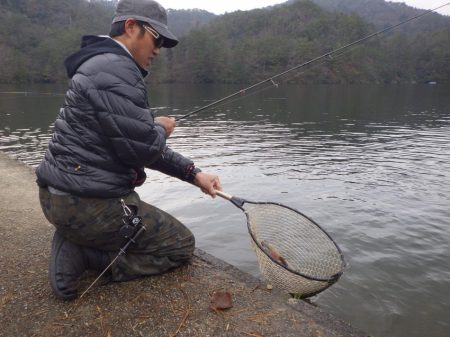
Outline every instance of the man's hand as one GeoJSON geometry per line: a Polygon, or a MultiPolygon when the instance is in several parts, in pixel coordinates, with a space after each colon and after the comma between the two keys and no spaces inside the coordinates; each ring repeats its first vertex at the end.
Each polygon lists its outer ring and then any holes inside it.
{"type": "Polygon", "coordinates": [[[173,132],[176,125],[176,123],[175,119],[170,117],[160,116],[161,117],[156,117],[154,118],[154,122],[161,125],[165,128],[166,132],[166,138],[170,138],[169,137],[173,132]]]}
{"type": "Polygon", "coordinates": [[[221,188],[220,180],[218,176],[212,175],[206,173],[200,172],[199,172],[195,175],[194,184],[197,186],[206,194],[208,194],[214,198],[215,198],[216,194],[216,190],[222,191],[222,186],[221,188]]]}

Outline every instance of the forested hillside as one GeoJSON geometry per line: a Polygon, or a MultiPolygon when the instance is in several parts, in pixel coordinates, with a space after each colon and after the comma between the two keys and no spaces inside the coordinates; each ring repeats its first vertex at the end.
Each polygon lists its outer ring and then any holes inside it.
{"type": "MultiPolygon", "coordinates": [[[[240,11],[219,16],[200,10],[181,11],[169,10],[169,24],[180,37],[180,45],[172,50],[164,50],[151,72],[150,80],[160,82],[207,83],[246,83],[261,80],[364,36],[390,23],[394,24],[406,18],[417,14],[417,10],[401,4],[395,10],[395,15],[389,12],[374,14],[370,20],[362,10],[369,2],[385,11],[393,4],[378,0],[295,0],[282,5],[250,11],[240,11]],[[389,18],[377,23],[376,17],[389,18]]],[[[114,2],[109,1],[63,0],[0,0],[0,68],[0,83],[29,82],[54,82],[66,80],[63,59],[78,47],[81,34],[104,34],[108,32],[114,9],[114,2]]],[[[435,14],[427,25],[425,18],[408,23],[409,30],[387,34],[353,50],[346,54],[285,79],[290,82],[305,83],[382,83],[442,81],[450,79],[450,29],[447,24],[448,18],[435,14]]]]}
{"type": "MultiPolygon", "coordinates": [[[[411,7],[403,3],[393,2],[381,0],[310,0],[323,8],[328,10],[346,13],[356,13],[369,22],[374,24],[379,28],[383,28],[417,15],[426,11],[424,10],[411,7]]],[[[432,13],[413,24],[404,26],[399,30],[405,33],[412,33],[432,31],[445,28],[450,28],[450,17],[440,15],[436,13],[432,13]]]]}
{"type": "Polygon", "coordinates": [[[93,3],[77,0],[2,0],[0,8],[0,82],[6,83],[15,82],[53,82],[64,78],[64,70],[62,64],[65,57],[78,46],[81,34],[97,34],[107,32],[115,8],[108,2],[99,2],[93,3]]]}
{"type": "MultiPolygon", "coordinates": [[[[170,60],[166,60],[165,74],[159,74],[159,79],[177,82],[221,82],[230,83],[259,81],[365,36],[378,29],[357,15],[325,10],[312,2],[296,0],[284,5],[266,9],[232,13],[222,16],[200,29],[193,31],[183,39],[181,44],[170,55],[170,60]]],[[[413,34],[390,33],[356,48],[345,55],[316,66],[306,71],[299,76],[287,77],[287,81],[300,83],[384,83],[441,81],[450,79],[450,29],[441,27],[433,31],[426,31],[413,34]]],[[[419,21],[414,21],[408,25],[415,25],[419,21]]]]}
{"type": "MultiPolygon", "coordinates": [[[[63,62],[64,58],[79,47],[81,36],[87,34],[108,34],[117,1],[108,1],[98,0],[89,2],[85,0],[0,0],[0,83],[35,82],[50,82],[63,81],[66,77],[63,62]]],[[[169,10],[168,15],[169,22],[175,22],[173,30],[181,36],[188,33],[193,28],[197,28],[213,19],[215,15],[206,11],[196,10],[169,10]]]]}
{"type": "Polygon", "coordinates": [[[186,10],[180,10],[168,9],[168,19],[170,28],[173,33],[178,37],[184,36],[189,33],[192,29],[200,27],[216,18],[216,15],[207,11],[198,9],[186,10]]]}

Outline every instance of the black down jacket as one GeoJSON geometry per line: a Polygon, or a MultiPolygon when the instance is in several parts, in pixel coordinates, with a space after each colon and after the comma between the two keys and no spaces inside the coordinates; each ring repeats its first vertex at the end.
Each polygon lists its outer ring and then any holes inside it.
{"type": "Polygon", "coordinates": [[[123,48],[110,38],[92,37],[83,37],[82,48],[67,59],[65,63],[71,82],[65,97],[65,101],[54,124],[54,132],[43,160],[36,170],[38,184],[42,187],[51,186],[59,190],[86,197],[99,197],[104,198],[125,196],[145,180],[144,167],[149,167],[190,182],[196,170],[192,161],[166,147],[165,127],[155,123],[149,107],[144,79],[146,73],[123,48]]]}

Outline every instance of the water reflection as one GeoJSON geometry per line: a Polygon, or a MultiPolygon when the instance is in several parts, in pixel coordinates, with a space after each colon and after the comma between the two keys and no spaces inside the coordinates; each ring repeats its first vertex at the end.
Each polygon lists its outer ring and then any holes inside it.
{"type": "MultiPolygon", "coordinates": [[[[274,89],[209,110],[180,122],[170,144],[173,148],[190,157],[204,170],[218,173],[227,192],[253,200],[277,201],[299,209],[322,225],[340,245],[351,266],[340,282],[313,300],[318,304],[376,336],[447,336],[450,329],[448,315],[450,308],[450,232],[448,228],[450,217],[450,105],[449,86],[383,86],[337,87],[317,86],[274,89]]],[[[194,187],[154,172],[149,172],[149,179],[139,190],[144,199],[172,213],[186,223],[196,234],[198,246],[253,274],[258,275],[256,260],[249,247],[249,240],[243,215],[227,202],[202,196],[194,187]]],[[[62,97],[0,95],[0,148],[33,166],[38,163],[49,139],[53,122],[62,101],[62,97]]],[[[162,86],[151,89],[151,100],[157,114],[182,115],[239,89],[235,87],[162,86]]]]}

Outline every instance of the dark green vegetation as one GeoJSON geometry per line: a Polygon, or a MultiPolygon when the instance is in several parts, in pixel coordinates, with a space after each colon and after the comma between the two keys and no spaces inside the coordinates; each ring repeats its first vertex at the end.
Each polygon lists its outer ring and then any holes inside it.
{"type": "MultiPolygon", "coordinates": [[[[387,2],[383,0],[311,0],[316,4],[328,10],[346,13],[355,13],[371,23],[375,24],[377,28],[381,29],[414,16],[424,11],[405,5],[404,3],[392,2],[387,2]]],[[[437,14],[433,14],[424,17],[410,25],[399,28],[400,31],[408,33],[414,33],[428,31],[432,31],[450,27],[450,18],[437,14]]],[[[446,2],[442,0],[442,5],[446,2]]],[[[290,0],[292,2],[297,0],[290,0]]]]}
{"type": "Polygon", "coordinates": [[[0,13],[0,56],[0,82],[6,83],[17,82],[51,82],[63,80],[65,76],[65,71],[62,63],[65,57],[79,45],[81,34],[106,34],[114,8],[108,3],[91,3],[80,0],[1,0],[0,13]]]}
{"type": "MultiPolygon", "coordinates": [[[[115,8],[116,1],[56,0],[0,0],[0,83],[41,82],[58,82],[66,79],[63,61],[70,53],[78,48],[82,35],[89,34],[99,35],[108,33],[115,8]]],[[[214,18],[214,14],[199,10],[170,10],[169,15],[169,22],[177,22],[173,26],[173,31],[181,36],[189,32],[193,27],[198,27],[214,18]]]]}
{"type": "Polygon", "coordinates": [[[216,15],[207,11],[198,9],[194,9],[190,10],[169,10],[168,14],[169,23],[171,31],[178,37],[181,37],[187,34],[194,28],[198,28],[216,18],[216,15]]]}
{"type": "MultiPolygon", "coordinates": [[[[155,62],[150,80],[160,82],[214,83],[245,83],[258,81],[390,25],[422,12],[402,4],[388,3],[382,0],[315,0],[311,1],[293,0],[286,4],[268,8],[217,16],[201,10],[169,11],[169,20],[175,31],[181,38],[181,43],[176,49],[163,51],[160,58],[155,62]]],[[[114,9],[114,3],[110,1],[58,0],[0,0],[0,68],[0,82],[6,83],[27,82],[56,82],[65,80],[64,58],[78,47],[81,34],[107,34],[114,9]]],[[[450,80],[450,18],[434,14],[405,25],[403,29],[372,41],[326,63],[317,65],[301,74],[297,72],[286,77],[286,81],[300,83],[383,83],[445,81],[450,80]]]]}

